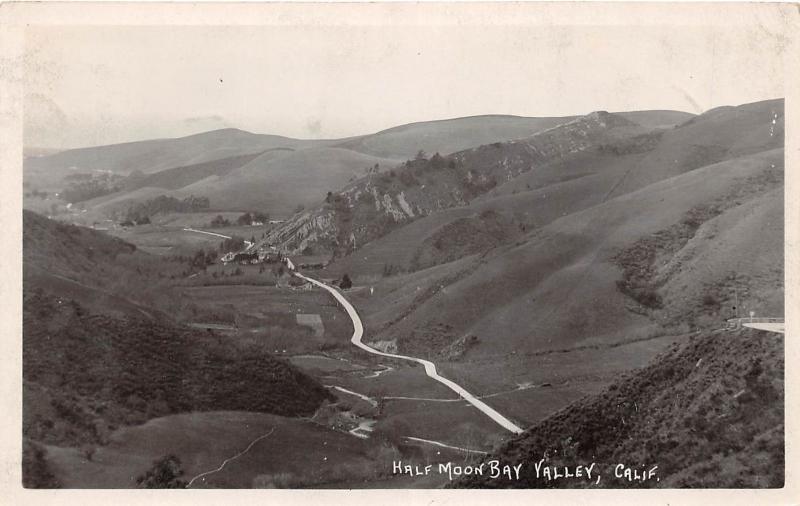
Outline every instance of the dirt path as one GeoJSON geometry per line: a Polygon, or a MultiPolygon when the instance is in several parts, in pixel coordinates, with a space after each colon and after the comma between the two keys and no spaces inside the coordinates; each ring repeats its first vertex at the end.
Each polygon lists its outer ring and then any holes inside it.
{"type": "MultiPolygon", "coordinates": [[[[230,239],[233,237],[217,233],[205,231],[191,228],[183,228],[183,231],[191,232],[209,235],[218,237],[226,239],[230,239]]],[[[247,249],[251,248],[255,243],[245,240],[244,242],[247,249]]]]}
{"type": "Polygon", "coordinates": [[[270,431],[253,440],[244,450],[233,456],[227,459],[225,459],[219,467],[215,469],[198,474],[190,480],[186,486],[186,488],[190,488],[195,481],[201,478],[220,471],[230,462],[244,455],[258,442],[269,436],[274,432],[275,428],[273,427],[270,431]]]}

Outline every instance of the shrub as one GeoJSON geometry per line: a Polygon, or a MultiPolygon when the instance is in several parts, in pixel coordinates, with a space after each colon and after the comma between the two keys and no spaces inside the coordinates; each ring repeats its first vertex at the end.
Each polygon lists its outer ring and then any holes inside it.
{"type": "Polygon", "coordinates": [[[45,452],[41,446],[26,439],[23,443],[22,472],[22,485],[26,488],[44,488],[48,489],[60,487],[60,483],[49,468],[45,456],[45,452]]]}
{"type": "Polygon", "coordinates": [[[179,478],[184,474],[181,466],[181,462],[179,458],[173,455],[167,455],[155,461],[152,468],[137,478],[137,485],[141,488],[185,488],[188,482],[179,478]]]}

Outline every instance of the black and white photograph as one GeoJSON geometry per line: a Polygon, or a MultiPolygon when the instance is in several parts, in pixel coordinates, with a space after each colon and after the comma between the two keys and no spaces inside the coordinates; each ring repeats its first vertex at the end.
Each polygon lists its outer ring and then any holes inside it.
{"type": "Polygon", "coordinates": [[[9,211],[20,262],[3,267],[20,278],[2,292],[20,311],[6,331],[20,372],[12,389],[21,401],[3,406],[20,418],[13,430],[16,486],[26,489],[585,489],[587,494],[604,489],[785,489],[787,482],[787,328],[785,148],[797,7],[790,4],[455,4],[457,3],[172,5],[171,18],[132,4],[99,22],[75,4],[59,6],[62,22],[40,7],[12,24],[19,51],[5,60],[18,94],[5,96],[21,113],[19,141],[5,141],[20,182],[2,189],[21,205],[9,211]],[[198,22],[192,15],[205,7],[218,13],[241,6],[253,14],[198,22]]]}

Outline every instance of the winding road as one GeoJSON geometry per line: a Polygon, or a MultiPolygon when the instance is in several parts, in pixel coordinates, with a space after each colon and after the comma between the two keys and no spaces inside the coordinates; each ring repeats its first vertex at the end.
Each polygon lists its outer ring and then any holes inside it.
{"type": "MultiPolygon", "coordinates": [[[[354,345],[371,354],[422,364],[427,375],[433,379],[445,385],[497,423],[507,430],[516,434],[522,433],[523,429],[518,426],[456,383],[438,374],[435,365],[430,361],[418,358],[395,354],[382,352],[368,346],[362,342],[364,328],[361,320],[355,309],[338,290],[315,279],[310,278],[295,271],[295,275],[329,292],[345,310],[352,321],[354,329],[351,341],[354,345]]],[[[287,266],[290,270],[294,270],[294,266],[288,258],[286,258],[287,266]]]]}

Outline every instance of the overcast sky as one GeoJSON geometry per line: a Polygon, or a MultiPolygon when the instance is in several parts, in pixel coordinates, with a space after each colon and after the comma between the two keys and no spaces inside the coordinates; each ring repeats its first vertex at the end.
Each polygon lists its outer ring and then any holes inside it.
{"type": "Polygon", "coordinates": [[[528,116],[561,116],[604,110],[674,109],[698,113],[718,105],[730,105],[783,96],[783,70],[776,56],[780,41],[754,28],[647,27],[643,28],[463,26],[272,27],[220,28],[176,27],[125,27],[37,28],[28,30],[25,111],[25,145],[64,148],[184,135],[225,127],[304,138],[334,138],[368,133],[410,122],[484,114],[510,114],[528,116]]]}

